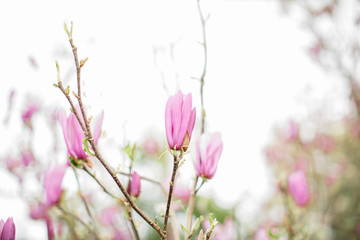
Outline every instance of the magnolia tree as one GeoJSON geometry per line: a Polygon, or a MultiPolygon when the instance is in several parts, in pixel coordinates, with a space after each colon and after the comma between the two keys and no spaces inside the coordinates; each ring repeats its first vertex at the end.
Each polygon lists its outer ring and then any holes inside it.
{"type": "MultiPolygon", "coordinates": [[[[359,94],[359,54],[360,6],[358,1],[309,1],[285,0],[281,2],[284,10],[289,13],[294,12],[301,12],[302,20],[302,25],[308,29],[314,42],[308,49],[308,54],[321,68],[335,76],[347,87],[349,92],[347,106],[343,107],[350,110],[339,120],[330,120],[325,117],[319,118],[320,114],[309,116],[306,121],[289,121],[288,125],[277,130],[273,142],[267,147],[265,151],[268,162],[274,173],[277,185],[275,195],[268,204],[264,207],[266,212],[276,212],[277,216],[265,216],[256,234],[254,239],[358,239],[360,235],[360,219],[359,178],[360,174],[359,161],[359,111],[360,107],[359,94]]],[[[319,109],[320,113],[324,114],[323,109],[319,109]]]]}
{"type": "MultiPolygon", "coordinates": [[[[336,122],[322,121],[322,125],[313,124],[309,131],[307,122],[289,121],[288,125],[276,132],[274,140],[265,150],[265,155],[276,179],[274,186],[275,193],[265,205],[256,225],[240,222],[235,214],[236,207],[219,206],[213,199],[204,197],[198,194],[204,184],[210,184],[216,173],[223,149],[221,132],[208,132],[205,123],[206,114],[203,97],[207,63],[206,24],[199,1],[197,1],[203,36],[202,46],[205,58],[203,71],[199,79],[200,106],[193,106],[192,93],[174,92],[164,104],[165,136],[151,136],[142,141],[125,145],[122,150],[126,156],[125,164],[117,165],[102,151],[101,142],[104,135],[102,125],[106,112],[93,113],[87,106],[82,88],[81,74],[86,68],[87,57],[80,60],[73,36],[73,26],[64,25],[76,71],[76,89],[70,89],[62,79],[61,64],[56,62],[57,80],[54,84],[70,109],[49,109],[37,100],[30,99],[21,113],[22,122],[28,133],[18,151],[2,158],[4,166],[17,180],[21,194],[28,204],[30,217],[46,226],[48,239],[215,239],[253,239],[258,240],[285,239],[356,239],[360,237],[359,150],[360,123],[358,118],[360,103],[358,81],[359,34],[351,34],[359,32],[360,16],[355,7],[336,1],[312,1],[282,0],[283,8],[290,11],[294,6],[304,13],[306,23],[315,39],[315,44],[309,48],[309,54],[320,66],[337,74],[347,82],[349,88],[351,111],[342,119],[336,122]],[[42,117],[57,136],[57,125],[61,127],[61,143],[55,142],[51,150],[52,156],[59,154],[63,160],[55,164],[40,160],[38,155],[33,149],[35,117],[42,117]],[[190,188],[177,181],[189,151],[193,151],[193,164],[194,174],[190,188]],[[147,168],[156,169],[156,173],[149,177],[143,174],[136,163],[140,163],[147,168]],[[337,24],[349,12],[353,12],[345,21],[351,30],[342,31],[337,24]],[[72,175],[70,184],[76,187],[75,193],[65,188],[63,183],[66,175],[72,175]],[[29,192],[26,183],[32,177],[36,190],[29,192]],[[166,148],[160,148],[163,144],[160,139],[167,139],[166,148]],[[62,143],[67,150],[59,148],[62,143]]],[[[15,225],[12,217],[0,222],[0,239],[15,239],[15,225]]],[[[8,125],[13,106],[15,91],[11,91],[8,101],[8,113],[4,120],[4,125],[8,125]]],[[[359,7],[359,3],[352,1],[353,6],[359,7]]]]}

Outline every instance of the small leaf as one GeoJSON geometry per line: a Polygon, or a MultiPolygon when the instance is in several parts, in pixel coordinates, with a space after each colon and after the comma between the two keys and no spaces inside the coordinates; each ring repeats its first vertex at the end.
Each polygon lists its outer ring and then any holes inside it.
{"type": "Polygon", "coordinates": [[[208,216],[210,223],[210,225],[212,225],[214,220],[213,217],[213,213],[209,213],[209,216],[208,216]]]}
{"type": "Polygon", "coordinates": [[[64,21],[64,29],[70,39],[70,34],[67,27],[66,23],[64,21]]]}
{"type": "Polygon", "coordinates": [[[132,147],[131,149],[130,144],[126,144],[128,145],[124,148],[124,151],[128,156],[131,160],[132,157],[132,147]]]}
{"type": "Polygon", "coordinates": [[[83,150],[87,153],[92,156],[95,156],[95,154],[90,151],[88,144],[88,139],[85,137],[83,140],[83,150]]]}
{"type": "Polygon", "coordinates": [[[190,234],[190,230],[189,232],[181,223],[181,227],[183,231],[189,234],[190,234]]]}
{"type": "Polygon", "coordinates": [[[217,232],[213,233],[215,234],[210,238],[210,240],[214,239],[217,234],[217,232]]]}

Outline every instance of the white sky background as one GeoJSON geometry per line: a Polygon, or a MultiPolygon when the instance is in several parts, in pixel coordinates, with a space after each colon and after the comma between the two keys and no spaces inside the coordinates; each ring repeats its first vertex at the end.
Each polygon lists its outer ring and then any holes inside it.
{"type": "MultiPolygon", "coordinates": [[[[180,89],[185,93],[191,92],[199,121],[200,109],[199,82],[191,77],[199,77],[203,67],[203,48],[197,43],[202,40],[200,23],[195,0],[174,0],[104,1],[100,2],[84,1],[1,1],[0,2],[0,24],[1,28],[0,49],[0,119],[5,115],[9,89],[17,89],[16,110],[21,110],[27,94],[38,97],[46,107],[52,104],[68,108],[67,102],[60,92],[51,85],[56,82],[55,60],[59,61],[63,79],[73,66],[71,51],[63,27],[64,22],[74,21],[74,40],[79,50],[80,58],[90,57],[82,72],[86,100],[94,116],[104,108],[105,116],[103,128],[116,143],[123,144],[124,137],[133,142],[140,140],[150,128],[158,130],[165,141],[164,124],[164,109],[168,96],[180,89]],[[40,67],[35,71],[29,64],[29,55],[35,58],[40,67]],[[158,49],[156,57],[157,65],[154,64],[154,48],[158,49]],[[171,44],[173,48],[174,60],[170,56],[171,44]]],[[[269,141],[274,124],[285,123],[289,119],[303,119],[325,101],[328,105],[325,111],[331,117],[343,112],[343,101],[333,99],[344,99],[346,92],[339,82],[323,73],[306,54],[306,48],[312,40],[293,17],[282,15],[278,1],[247,1],[203,0],[203,12],[211,14],[207,24],[208,64],[204,94],[208,131],[220,131],[223,136],[224,148],[216,176],[201,190],[201,194],[206,194],[214,197],[224,204],[233,204],[242,196],[247,195],[241,216],[245,218],[252,216],[247,212],[262,201],[270,190],[269,174],[264,165],[263,148],[269,141]]],[[[20,201],[12,201],[0,197],[0,218],[15,216],[15,223],[26,223],[21,217],[27,214],[27,206],[19,207],[20,201]]],[[[9,129],[1,138],[2,154],[9,152],[9,129]]],[[[6,188],[7,175],[1,170],[0,175],[1,182],[0,189],[6,188]]],[[[41,157],[41,146],[48,147],[39,136],[37,149],[41,157]]],[[[71,74],[69,79],[74,90],[75,75],[71,74]]],[[[192,169],[190,160],[182,170],[192,169]]],[[[39,236],[32,231],[31,236],[39,236]]],[[[21,235],[20,225],[17,234],[21,235]]],[[[45,238],[45,229],[41,229],[45,238]]]]}

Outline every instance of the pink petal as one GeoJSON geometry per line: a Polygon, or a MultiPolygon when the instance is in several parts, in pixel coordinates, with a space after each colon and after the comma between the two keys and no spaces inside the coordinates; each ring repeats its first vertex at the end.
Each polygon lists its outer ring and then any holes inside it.
{"type": "Polygon", "coordinates": [[[1,219],[0,222],[0,237],[5,223],[3,219],[1,219]]]}
{"type": "Polygon", "coordinates": [[[171,109],[173,102],[173,96],[171,96],[168,100],[166,105],[165,112],[165,125],[167,140],[170,148],[173,148],[174,146],[173,133],[172,116],[172,112],[171,109]]]}
{"type": "Polygon", "coordinates": [[[129,194],[134,196],[137,197],[139,196],[141,187],[141,179],[139,175],[135,172],[131,175],[131,180],[130,182],[127,190],[129,194]]]}
{"type": "Polygon", "coordinates": [[[3,227],[1,235],[1,240],[14,240],[15,238],[15,225],[13,221],[13,218],[8,218],[3,227]]]}
{"type": "Polygon", "coordinates": [[[62,185],[62,180],[67,169],[67,165],[57,165],[52,169],[48,168],[44,178],[44,188],[46,192],[47,202],[46,201],[47,206],[51,206],[58,203],[59,200],[62,192],[61,183],[62,185]]]}
{"type": "Polygon", "coordinates": [[[171,108],[172,121],[173,137],[174,144],[174,148],[176,144],[176,148],[178,151],[181,147],[183,140],[185,136],[186,132],[184,133],[183,138],[180,135],[180,132],[182,120],[183,97],[183,95],[181,91],[179,91],[174,97],[171,108]],[[182,142],[180,139],[182,138],[182,142]]]}
{"type": "Polygon", "coordinates": [[[310,196],[309,191],[307,180],[305,174],[302,170],[299,170],[289,175],[287,180],[288,184],[288,190],[295,202],[298,206],[306,206],[309,201],[310,196]]]}
{"type": "Polygon", "coordinates": [[[36,220],[37,219],[45,218],[46,214],[47,216],[47,211],[48,207],[47,205],[43,203],[40,203],[36,206],[31,207],[30,212],[30,216],[31,218],[36,220]]]}
{"type": "Polygon", "coordinates": [[[182,105],[180,119],[181,117],[180,123],[180,127],[178,131],[178,137],[177,146],[181,147],[182,146],[187,132],[189,128],[189,124],[191,116],[192,110],[191,111],[192,105],[192,97],[191,93],[185,96],[185,100],[182,105]]]}

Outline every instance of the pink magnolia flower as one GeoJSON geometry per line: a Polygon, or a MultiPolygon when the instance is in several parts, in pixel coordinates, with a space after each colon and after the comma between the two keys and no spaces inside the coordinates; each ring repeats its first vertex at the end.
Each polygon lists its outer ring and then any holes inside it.
{"type": "Polygon", "coordinates": [[[34,114],[40,109],[39,105],[33,101],[30,101],[25,109],[22,113],[22,119],[25,125],[32,129],[31,119],[34,114]]]}
{"type": "Polygon", "coordinates": [[[127,190],[129,194],[133,196],[138,197],[140,193],[141,183],[141,179],[139,175],[135,172],[131,175],[131,179],[127,190]]]}
{"type": "Polygon", "coordinates": [[[288,191],[297,205],[300,206],[306,206],[309,201],[310,196],[309,189],[306,177],[304,171],[300,170],[299,170],[295,172],[294,172],[288,176],[287,181],[288,186],[288,191]]]}
{"type": "Polygon", "coordinates": [[[44,203],[40,203],[36,206],[34,206],[30,207],[30,217],[35,220],[44,219],[46,223],[48,236],[48,240],[50,240],[54,239],[55,235],[53,226],[51,218],[48,214],[47,212],[50,206],[44,203]]]}
{"type": "Polygon", "coordinates": [[[8,218],[6,222],[4,224],[4,222],[1,218],[0,223],[0,240],[14,240],[15,238],[15,225],[13,221],[13,218],[8,218]]]}
{"type": "Polygon", "coordinates": [[[208,179],[212,179],[217,169],[218,162],[222,152],[223,146],[221,139],[221,133],[217,132],[210,134],[204,134],[198,139],[196,147],[197,147],[196,156],[195,167],[196,173],[198,177],[204,177],[208,179]]]}
{"type": "MultiPolygon", "coordinates": [[[[72,158],[77,159],[87,159],[88,156],[83,149],[83,140],[85,137],[84,133],[74,113],[71,112],[67,118],[66,114],[64,109],[60,110],[58,115],[60,123],[62,127],[65,140],[67,146],[68,152],[72,158]]],[[[96,145],[101,133],[101,127],[104,115],[103,111],[100,116],[97,120],[93,132],[93,137],[96,145]]],[[[80,117],[83,123],[82,115],[79,106],[76,110],[80,117]]]]}
{"type": "Polygon", "coordinates": [[[47,201],[46,202],[47,206],[51,206],[58,203],[60,199],[62,192],[61,183],[62,185],[62,180],[66,171],[68,166],[66,165],[57,165],[52,169],[48,168],[47,172],[45,173],[44,182],[44,189],[45,187],[47,201]]]}
{"type": "Polygon", "coordinates": [[[191,93],[185,96],[184,96],[180,90],[176,95],[170,96],[167,102],[165,110],[165,124],[167,140],[170,148],[173,149],[179,150],[182,148],[186,151],[188,147],[191,137],[195,122],[196,114],[195,108],[192,108],[192,97],[191,93]]]}

